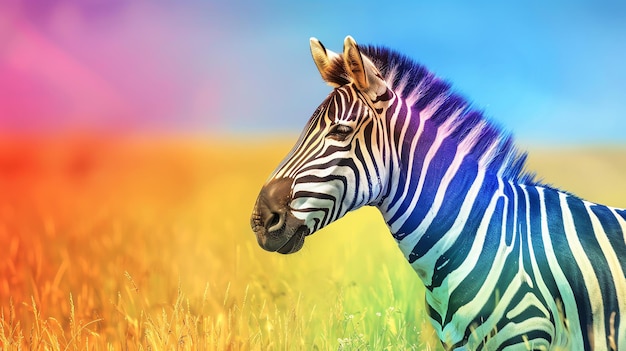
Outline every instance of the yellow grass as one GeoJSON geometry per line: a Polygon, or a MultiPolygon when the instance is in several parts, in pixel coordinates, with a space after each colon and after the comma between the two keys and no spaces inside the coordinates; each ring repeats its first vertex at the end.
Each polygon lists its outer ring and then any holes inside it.
{"type": "MultiPolygon", "coordinates": [[[[249,227],[249,215],[260,186],[290,147],[290,141],[243,143],[228,140],[136,139],[81,139],[64,140],[10,140],[0,144],[0,350],[162,350],[358,350],[435,349],[439,347],[423,311],[423,288],[398,251],[377,211],[363,208],[307,239],[303,251],[289,257],[260,250],[249,227]]],[[[554,172],[556,162],[541,154],[531,159],[531,165],[553,183],[560,184],[578,178],[572,169],[600,168],[597,184],[572,182],[566,190],[590,193],[589,200],[612,200],[612,205],[626,207],[626,184],[613,180],[624,179],[624,151],[583,150],[579,154],[553,152],[561,162],[570,156],[575,167],[564,173],[554,172]]]]}

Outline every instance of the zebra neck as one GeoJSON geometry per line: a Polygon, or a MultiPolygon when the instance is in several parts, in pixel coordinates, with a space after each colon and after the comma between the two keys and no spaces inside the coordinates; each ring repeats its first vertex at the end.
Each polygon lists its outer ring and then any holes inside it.
{"type": "MultiPolygon", "coordinates": [[[[486,212],[495,210],[495,205],[492,200],[497,192],[502,191],[504,180],[495,173],[485,167],[471,155],[458,152],[458,146],[443,140],[436,152],[421,151],[418,146],[413,152],[413,162],[409,165],[400,163],[399,171],[392,175],[389,196],[378,206],[390,230],[408,261],[412,265],[427,287],[437,284],[437,280],[446,276],[449,268],[454,265],[447,266],[458,245],[470,245],[486,212]]],[[[398,160],[407,159],[399,156],[398,160]]]]}

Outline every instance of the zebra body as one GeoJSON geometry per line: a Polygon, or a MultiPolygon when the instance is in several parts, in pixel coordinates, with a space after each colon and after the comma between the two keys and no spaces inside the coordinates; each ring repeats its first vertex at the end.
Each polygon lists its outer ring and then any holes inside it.
{"type": "Polygon", "coordinates": [[[494,350],[504,349],[571,350],[585,349],[612,350],[626,349],[626,324],[619,317],[626,315],[626,210],[595,204],[541,183],[523,169],[525,156],[515,150],[511,138],[502,134],[465,100],[451,91],[449,85],[406,57],[383,48],[357,46],[352,37],[346,37],[343,55],[326,50],[318,40],[311,39],[312,56],[323,78],[334,90],[312,116],[296,145],[263,187],[254,208],[251,223],[260,245],[267,250],[288,253],[298,251],[304,243],[304,238],[353,210],[366,205],[376,206],[380,211],[400,249],[425,285],[427,310],[437,334],[447,349],[494,350]]]}

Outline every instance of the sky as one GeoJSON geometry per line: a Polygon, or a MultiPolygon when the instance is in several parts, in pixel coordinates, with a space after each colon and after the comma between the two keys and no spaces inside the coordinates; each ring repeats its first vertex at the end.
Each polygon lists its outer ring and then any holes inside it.
{"type": "Polygon", "coordinates": [[[448,81],[488,117],[524,143],[553,144],[626,144],[626,3],[615,1],[526,1],[522,2],[456,1],[340,2],[336,1],[94,0],[5,0],[0,3],[0,134],[87,132],[152,133],[197,133],[211,135],[270,135],[299,133],[315,108],[331,90],[320,77],[309,53],[309,37],[318,37],[330,50],[341,51],[344,36],[352,35],[358,43],[384,45],[408,55],[448,81]]]}

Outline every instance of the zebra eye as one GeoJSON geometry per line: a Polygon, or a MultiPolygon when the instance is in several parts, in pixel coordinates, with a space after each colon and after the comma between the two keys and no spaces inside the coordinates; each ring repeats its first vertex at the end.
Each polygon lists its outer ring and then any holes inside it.
{"type": "Polygon", "coordinates": [[[334,139],[339,140],[341,141],[346,139],[348,135],[352,133],[353,129],[353,128],[347,125],[341,124],[336,124],[331,127],[331,128],[328,134],[328,136],[334,139]]]}

